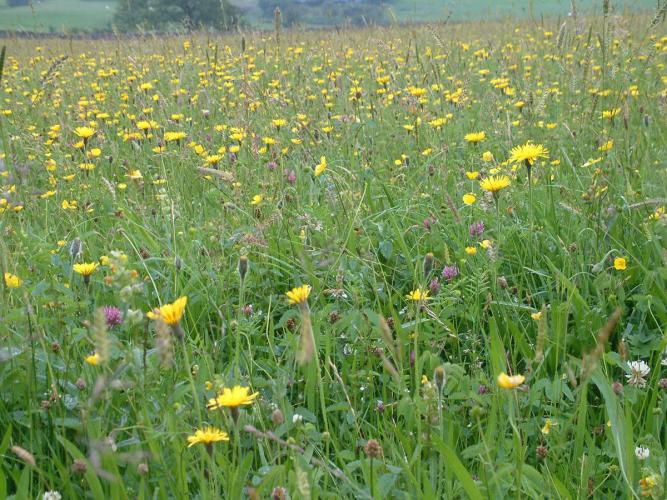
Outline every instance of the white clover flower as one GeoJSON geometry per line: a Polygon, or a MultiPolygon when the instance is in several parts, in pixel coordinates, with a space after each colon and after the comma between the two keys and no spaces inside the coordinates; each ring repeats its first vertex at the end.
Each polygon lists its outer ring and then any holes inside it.
{"type": "Polygon", "coordinates": [[[292,420],[293,424],[297,424],[302,422],[303,420],[303,416],[297,413],[293,415],[292,420]]]}
{"type": "Polygon", "coordinates": [[[43,500],[61,500],[62,498],[61,494],[57,491],[48,491],[43,494],[43,500]]]}
{"type": "Polygon", "coordinates": [[[639,446],[635,448],[635,456],[636,456],[638,460],[645,460],[649,457],[650,453],[650,452],[649,448],[639,446]]]}
{"type": "Polygon", "coordinates": [[[639,387],[644,387],[646,384],[645,376],[646,378],[650,372],[650,368],[647,363],[642,360],[634,361],[628,362],[628,366],[631,372],[632,373],[625,375],[628,380],[628,384],[639,387]]]}

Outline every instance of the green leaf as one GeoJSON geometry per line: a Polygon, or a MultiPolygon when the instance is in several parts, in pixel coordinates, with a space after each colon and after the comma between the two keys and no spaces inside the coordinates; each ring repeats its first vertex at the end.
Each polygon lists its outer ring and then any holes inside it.
{"type": "Polygon", "coordinates": [[[483,496],[474,481],[471,475],[459,459],[455,452],[442,441],[440,437],[434,435],[432,438],[435,446],[445,458],[447,464],[453,471],[456,477],[464,489],[469,499],[476,500],[481,500],[483,496]]]}

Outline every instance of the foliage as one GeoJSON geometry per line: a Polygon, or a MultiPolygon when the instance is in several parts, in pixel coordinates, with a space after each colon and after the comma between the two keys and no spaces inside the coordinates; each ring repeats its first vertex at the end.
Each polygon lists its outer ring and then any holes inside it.
{"type": "Polygon", "coordinates": [[[0,139],[0,498],[87,498],[507,498],[664,498],[667,395],[666,215],[667,89],[663,61],[667,43],[661,18],[607,16],[539,22],[456,24],[309,32],[259,33],[52,41],[11,40],[1,74],[0,139]]]}
{"type": "Polygon", "coordinates": [[[227,0],[120,0],[115,17],[115,21],[121,29],[135,30],[139,27],[151,29],[172,29],[176,27],[197,28],[213,28],[219,30],[229,30],[237,26],[240,21],[240,14],[238,9],[227,0]]]}

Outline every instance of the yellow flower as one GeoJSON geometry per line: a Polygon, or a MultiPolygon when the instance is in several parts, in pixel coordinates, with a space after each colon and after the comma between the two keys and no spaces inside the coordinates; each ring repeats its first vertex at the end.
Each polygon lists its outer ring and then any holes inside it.
{"type": "Polygon", "coordinates": [[[21,286],[22,282],[22,281],[18,276],[5,272],[4,275],[4,279],[6,287],[11,289],[12,288],[17,288],[21,286]]]}
{"type": "Polygon", "coordinates": [[[165,132],[164,134],[164,138],[165,142],[169,142],[178,141],[186,138],[186,133],[184,132],[165,132]]]}
{"type": "Polygon", "coordinates": [[[429,292],[426,290],[416,289],[406,295],[406,299],[414,301],[424,301],[429,299],[429,292]]]}
{"type": "Polygon", "coordinates": [[[475,203],[476,199],[475,195],[472,193],[468,193],[463,196],[463,202],[467,205],[471,205],[475,203]]]}
{"type": "Polygon", "coordinates": [[[549,151],[540,144],[534,144],[528,141],[526,144],[516,147],[511,150],[511,154],[510,161],[516,163],[524,162],[531,166],[532,166],[537,158],[548,158],[549,151]]]}
{"type": "Polygon", "coordinates": [[[541,430],[541,434],[548,435],[550,432],[551,428],[557,425],[555,421],[554,423],[551,419],[547,418],[545,422],[545,424],[541,430]]]}
{"type": "Polygon", "coordinates": [[[85,277],[89,277],[95,271],[98,266],[98,263],[81,263],[73,265],[73,270],[78,274],[85,277]]]}
{"type": "Polygon", "coordinates": [[[466,254],[471,255],[476,255],[477,252],[477,248],[473,246],[467,246],[465,249],[466,254]]]}
{"type": "Polygon", "coordinates": [[[494,195],[503,189],[507,188],[510,184],[510,181],[508,177],[503,175],[497,176],[490,176],[480,181],[480,187],[484,190],[493,193],[494,195]]]}
{"type": "Polygon", "coordinates": [[[525,376],[521,375],[508,376],[505,372],[499,374],[497,378],[497,382],[499,386],[504,389],[513,389],[521,385],[525,380],[525,376]]]}
{"type": "Polygon", "coordinates": [[[100,356],[98,353],[94,353],[94,354],[87,356],[84,360],[86,363],[92,366],[96,366],[98,365],[100,360],[100,356]]]}
{"type": "Polygon", "coordinates": [[[531,313],[531,318],[536,321],[539,321],[542,317],[542,311],[538,311],[538,312],[531,313]]]}
{"type": "Polygon", "coordinates": [[[613,139],[610,139],[599,147],[598,150],[604,152],[610,151],[613,147],[614,142],[613,139]]]}
{"type": "Polygon", "coordinates": [[[469,180],[474,180],[478,178],[479,176],[479,172],[477,171],[468,171],[467,173],[466,171],[466,175],[469,180]]]}
{"type": "Polygon", "coordinates": [[[141,171],[137,169],[133,170],[132,170],[125,176],[133,180],[139,180],[143,179],[143,177],[141,171]]]}
{"type": "Polygon", "coordinates": [[[305,303],[307,300],[311,291],[311,287],[308,285],[303,285],[300,287],[296,287],[286,293],[288,302],[289,305],[293,305],[305,303]]]}
{"type": "Polygon", "coordinates": [[[483,161],[488,162],[494,161],[493,160],[493,154],[489,151],[485,151],[482,156],[483,161]]]}
{"type": "Polygon", "coordinates": [[[626,270],[627,266],[627,261],[625,258],[621,257],[616,257],[614,260],[614,269],[619,270],[617,271],[622,271],[626,270]]]}
{"type": "Polygon", "coordinates": [[[255,195],[254,195],[251,201],[251,205],[259,205],[263,200],[263,195],[259,194],[255,195]]]}
{"type": "Polygon", "coordinates": [[[188,447],[192,447],[193,445],[201,443],[202,444],[209,445],[215,442],[224,441],[229,441],[229,437],[228,434],[215,427],[207,427],[198,430],[192,435],[187,437],[188,447]]]}
{"type": "Polygon", "coordinates": [[[171,304],[166,304],[155,311],[157,312],[152,311],[147,313],[148,317],[153,320],[160,319],[170,326],[178,325],[182,317],[187,301],[187,296],[182,296],[171,304]]]}
{"type": "Polygon", "coordinates": [[[481,247],[486,250],[490,248],[492,245],[491,246],[491,241],[487,239],[484,239],[483,241],[479,243],[480,247],[481,247]]]}
{"type": "Polygon", "coordinates": [[[315,176],[318,177],[327,169],[327,161],[325,156],[321,156],[320,161],[316,166],[315,169],[315,176]]]}
{"type": "Polygon", "coordinates": [[[480,132],[469,133],[464,136],[465,141],[472,143],[477,143],[482,141],[485,140],[486,136],[484,131],[480,132]]]}
{"type": "Polygon", "coordinates": [[[211,410],[222,408],[222,407],[237,408],[242,405],[251,405],[259,394],[258,392],[250,394],[250,388],[237,385],[232,388],[222,388],[222,390],[216,397],[209,400],[207,407],[211,410]]]}
{"type": "Polygon", "coordinates": [[[95,130],[94,129],[90,127],[83,126],[81,127],[76,127],[74,131],[77,136],[82,138],[84,141],[88,139],[94,135],[95,134],[95,130]]]}

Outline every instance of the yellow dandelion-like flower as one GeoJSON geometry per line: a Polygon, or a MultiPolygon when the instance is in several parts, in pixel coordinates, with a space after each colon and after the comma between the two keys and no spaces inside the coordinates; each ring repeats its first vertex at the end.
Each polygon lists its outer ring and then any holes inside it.
{"type": "Polygon", "coordinates": [[[510,376],[503,372],[503,373],[499,374],[497,378],[497,382],[499,386],[504,389],[513,389],[521,385],[525,380],[525,376],[521,375],[516,375],[510,376]]]}
{"type": "Polygon", "coordinates": [[[224,387],[215,398],[210,399],[207,405],[208,409],[213,410],[225,407],[232,408],[238,408],[239,406],[252,404],[259,395],[257,392],[251,393],[249,387],[242,387],[237,385],[232,388],[228,388],[224,387]]]}
{"type": "Polygon", "coordinates": [[[526,144],[513,148],[511,151],[510,161],[516,163],[524,162],[528,165],[532,166],[537,159],[542,158],[548,158],[549,152],[545,147],[539,144],[534,144],[528,141],[526,144]]]}
{"type": "Polygon", "coordinates": [[[200,444],[210,445],[215,442],[224,441],[229,441],[229,437],[228,434],[215,427],[206,427],[197,430],[194,434],[187,437],[188,447],[191,447],[196,444],[200,444]]]}
{"type": "Polygon", "coordinates": [[[493,193],[494,195],[503,189],[507,188],[510,184],[510,181],[508,177],[503,175],[497,176],[490,176],[480,181],[480,187],[484,190],[493,193]]]}
{"type": "Polygon", "coordinates": [[[178,325],[182,317],[188,300],[187,296],[182,296],[171,304],[166,304],[155,311],[148,312],[147,316],[151,319],[155,320],[160,319],[168,325],[173,326],[178,325]]]}
{"type": "Polygon", "coordinates": [[[473,246],[467,246],[465,249],[466,254],[469,255],[476,255],[477,251],[477,248],[473,246]]]}
{"type": "Polygon", "coordinates": [[[406,299],[413,301],[424,301],[429,299],[429,290],[415,289],[408,294],[406,295],[406,299]]]}
{"type": "Polygon", "coordinates": [[[73,267],[74,272],[84,277],[88,277],[93,274],[97,267],[98,267],[98,263],[94,262],[92,263],[82,263],[74,264],[73,267]]]}
{"type": "Polygon", "coordinates": [[[289,305],[296,305],[301,304],[306,302],[308,298],[311,291],[311,285],[302,285],[302,286],[294,288],[286,293],[287,299],[289,305]]]}
{"type": "Polygon", "coordinates": [[[81,138],[85,141],[91,137],[95,134],[95,130],[93,128],[85,126],[81,126],[83,127],[76,127],[74,131],[77,136],[81,138]]]}
{"type": "Polygon", "coordinates": [[[476,200],[476,196],[472,193],[468,193],[463,196],[463,201],[465,204],[466,205],[470,205],[474,204],[476,200]]]}
{"type": "Polygon", "coordinates": [[[485,140],[486,136],[485,131],[480,131],[482,132],[477,132],[469,133],[464,136],[465,141],[471,143],[477,143],[482,141],[485,140]]]}

